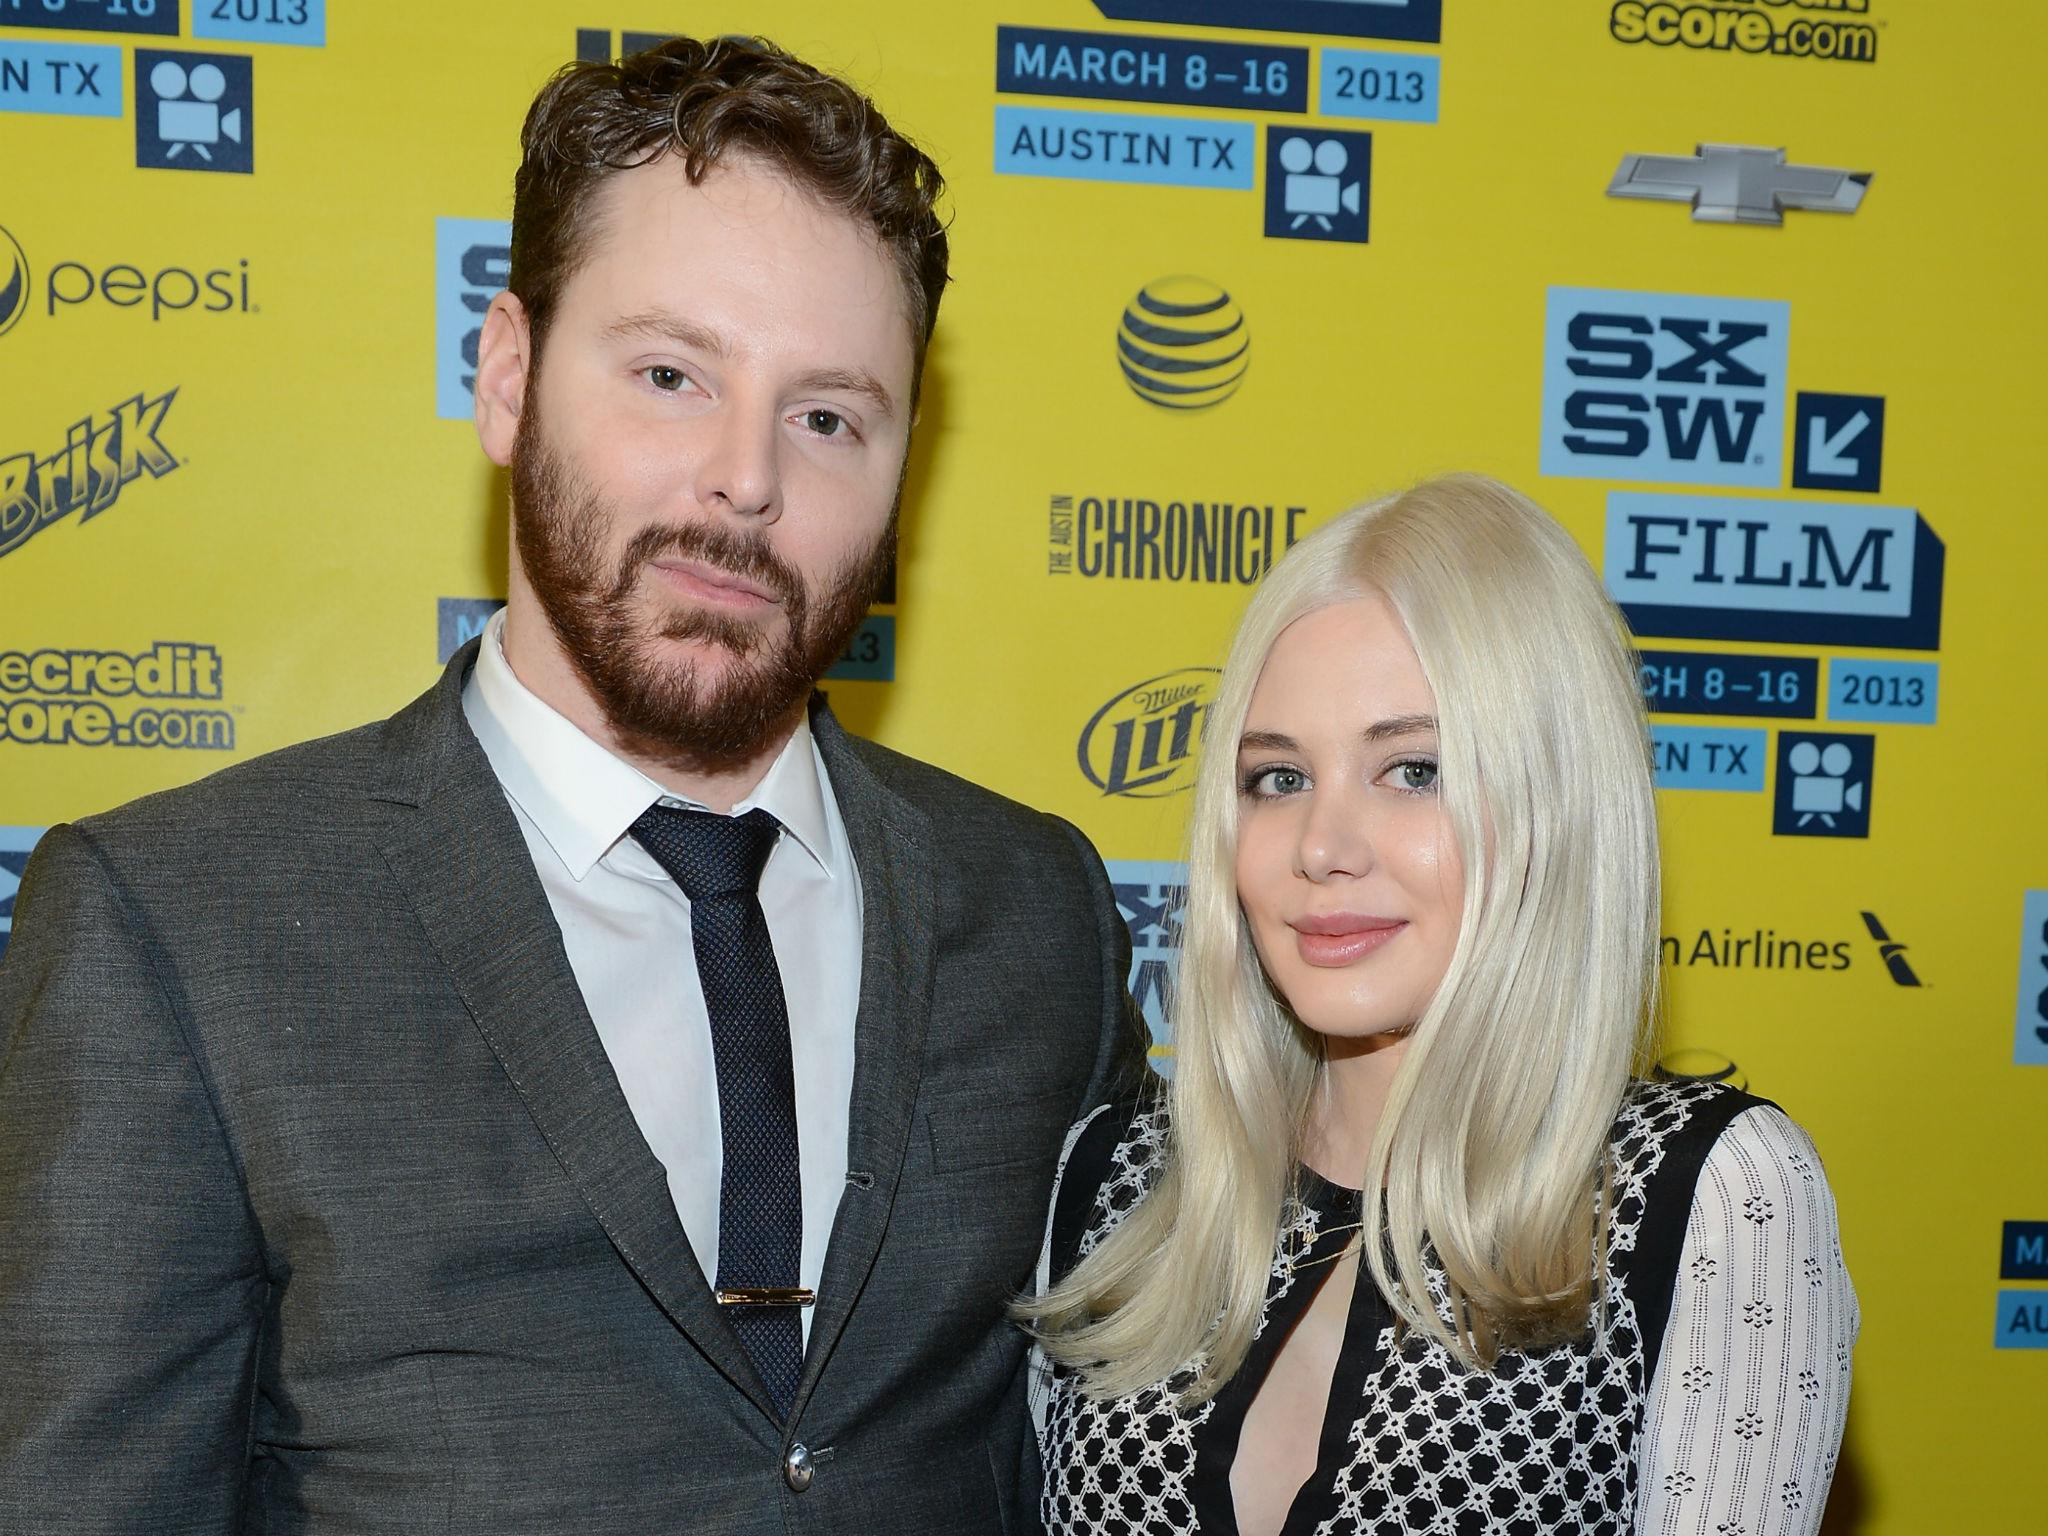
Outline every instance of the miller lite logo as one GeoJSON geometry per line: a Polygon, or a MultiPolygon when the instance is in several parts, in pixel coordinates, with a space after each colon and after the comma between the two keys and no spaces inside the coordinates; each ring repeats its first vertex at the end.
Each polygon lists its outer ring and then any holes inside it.
{"type": "Polygon", "coordinates": [[[1184,668],[1140,682],[1118,693],[1094,713],[1080,735],[1078,763],[1084,776],[1104,794],[1158,799],[1191,789],[1196,755],[1221,673],[1215,667],[1184,668]]]}

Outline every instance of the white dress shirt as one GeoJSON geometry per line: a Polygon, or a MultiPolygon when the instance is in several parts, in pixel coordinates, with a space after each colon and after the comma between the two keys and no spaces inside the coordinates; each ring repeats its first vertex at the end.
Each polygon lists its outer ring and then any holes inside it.
{"type": "MultiPolygon", "coordinates": [[[[663,1166],[680,1221],[708,1281],[717,1277],[722,1142],[715,1070],[708,1019],[692,948],[688,898],[628,832],[650,805],[705,809],[676,796],[593,740],[522,685],[503,653],[503,612],[488,624],[463,700],[465,714],[516,814],[593,1023],[643,1137],[663,1166]]],[[[825,767],[806,719],[752,793],[731,814],[764,809],[785,828],[763,871],[759,895],[777,958],[791,1033],[803,1212],[800,1284],[815,1291],[847,1174],[849,1110],[861,966],[862,900],[857,870],[825,767]]]]}

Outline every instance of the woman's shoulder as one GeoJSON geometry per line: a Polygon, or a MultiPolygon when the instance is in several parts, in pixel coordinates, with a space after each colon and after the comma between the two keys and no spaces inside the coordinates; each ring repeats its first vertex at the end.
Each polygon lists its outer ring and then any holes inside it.
{"type": "Polygon", "coordinates": [[[1142,1201],[1163,1165],[1170,1114],[1164,1093],[1154,1093],[1101,1106],[1071,1128],[1055,1184],[1052,1215],[1053,1273],[1064,1274],[1142,1201]]]}

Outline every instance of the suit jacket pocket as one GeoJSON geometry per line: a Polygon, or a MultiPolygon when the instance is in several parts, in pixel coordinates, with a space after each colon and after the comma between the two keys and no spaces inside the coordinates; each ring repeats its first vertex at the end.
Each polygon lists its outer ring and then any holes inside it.
{"type": "Polygon", "coordinates": [[[1049,1167],[1056,1157],[1075,1109],[1075,1094],[1064,1089],[1018,1097],[992,1093],[984,1089],[930,1096],[925,1112],[934,1169],[942,1173],[1043,1163],[1049,1167]]]}

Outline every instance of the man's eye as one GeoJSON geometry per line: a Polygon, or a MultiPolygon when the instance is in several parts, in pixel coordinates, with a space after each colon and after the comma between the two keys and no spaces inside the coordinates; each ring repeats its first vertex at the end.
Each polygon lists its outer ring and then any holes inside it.
{"type": "Polygon", "coordinates": [[[656,365],[644,370],[651,384],[659,390],[666,392],[677,392],[687,383],[687,375],[680,369],[666,365],[656,365]]]}
{"type": "Polygon", "coordinates": [[[828,437],[840,435],[847,424],[844,417],[835,412],[821,408],[813,408],[804,413],[802,419],[807,428],[818,435],[828,437]]]}

